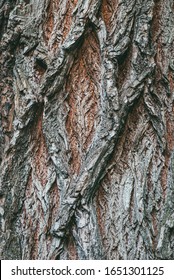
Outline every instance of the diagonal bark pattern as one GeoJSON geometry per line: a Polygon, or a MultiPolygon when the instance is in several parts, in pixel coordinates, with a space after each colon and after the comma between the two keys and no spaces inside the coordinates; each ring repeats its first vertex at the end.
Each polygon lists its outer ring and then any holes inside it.
{"type": "Polygon", "coordinates": [[[0,1],[0,61],[1,65],[0,84],[0,211],[1,218],[0,249],[1,259],[174,259],[174,179],[173,160],[174,142],[174,31],[174,8],[172,0],[78,0],[50,0],[10,1],[0,1]]]}

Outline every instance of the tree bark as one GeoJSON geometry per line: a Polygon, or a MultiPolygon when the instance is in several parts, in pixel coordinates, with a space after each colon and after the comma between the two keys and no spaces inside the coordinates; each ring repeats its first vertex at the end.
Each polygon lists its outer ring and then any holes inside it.
{"type": "Polygon", "coordinates": [[[174,259],[174,31],[174,6],[172,0],[24,0],[0,0],[0,61],[1,65],[0,82],[0,211],[1,218],[0,249],[1,259],[133,259],[174,259]]]}

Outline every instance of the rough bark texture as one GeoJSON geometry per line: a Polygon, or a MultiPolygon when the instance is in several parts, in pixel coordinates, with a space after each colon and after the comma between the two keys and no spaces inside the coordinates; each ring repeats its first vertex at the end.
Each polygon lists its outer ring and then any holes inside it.
{"type": "Polygon", "coordinates": [[[174,259],[174,30],[174,0],[67,0],[0,0],[0,121],[0,208],[1,222],[0,243],[1,259],[174,259]]]}

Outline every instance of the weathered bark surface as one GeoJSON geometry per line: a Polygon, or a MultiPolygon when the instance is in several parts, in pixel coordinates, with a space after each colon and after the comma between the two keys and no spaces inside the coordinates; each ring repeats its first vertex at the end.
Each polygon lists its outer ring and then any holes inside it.
{"type": "Polygon", "coordinates": [[[16,1],[0,0],[0,61],[1,65],[0,80],[0,211],[1,218],[0,249],[1,259],[174,259],[174,31],[174,7],[173,0],[57,0],[20,0],[16,1]]]}

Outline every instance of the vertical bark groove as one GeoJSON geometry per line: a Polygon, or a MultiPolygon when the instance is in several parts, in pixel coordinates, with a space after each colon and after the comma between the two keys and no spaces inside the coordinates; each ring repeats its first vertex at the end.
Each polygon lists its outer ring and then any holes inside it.
{"type": "Polygon", "coordinates": [[[97,122],[98,116],[97,112],[100,87],[100,57],[98,51],[99,48],[96,36],[90,29],[88,33],[71,70],[71,74],[69,76],[66,87],[66,90],[69,95],[68,102],[69,109],[69,113],[67,117],[66,128],[68,133],[70,145],[70,149],[72,152],[72,158],[71,162],[72,170],[74,169],[75,173],[79,173],[80,168],[81,164],[81,159],[83,159],[86,151],[89,147],[96,127],[97,127],[97,122]]]}

